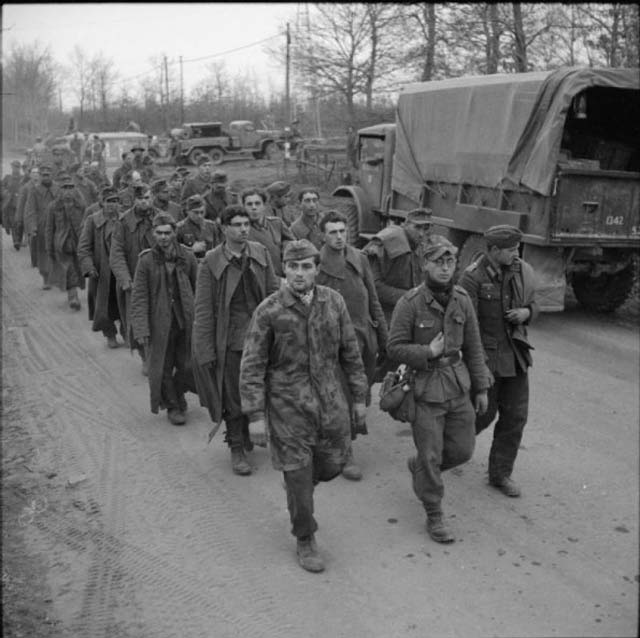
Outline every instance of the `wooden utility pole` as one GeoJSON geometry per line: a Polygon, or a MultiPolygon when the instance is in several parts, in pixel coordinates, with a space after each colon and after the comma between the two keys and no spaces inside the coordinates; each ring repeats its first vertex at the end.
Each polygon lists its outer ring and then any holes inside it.
{"type": "Polygon", "coordinates": [[[168,68],[167,57],[168,56],[164,55],[164,60],[165,82],[165,102],[166,106],[164,122],[165,126],[165,131],[169,130],[168,118],[169,102],[169,95],[168,72],[168,68]]]}
{"type": "Polygon", "coordinates": [[[291,43],[290,32],[290,26],[288,22],[286,25],[286,70],[285,93],[285,125],[288,126],[291,122],[290,86],[290,47],[291,43]]]}
{"type": "Polygon", "coordinates": [[[180,124],[184,123],[185,119],[184,114],[184,94],[183,71],[183,61],[182,56],[179,57],[180,69],[180,115],[181,113],[180,120],[180,124]]]}

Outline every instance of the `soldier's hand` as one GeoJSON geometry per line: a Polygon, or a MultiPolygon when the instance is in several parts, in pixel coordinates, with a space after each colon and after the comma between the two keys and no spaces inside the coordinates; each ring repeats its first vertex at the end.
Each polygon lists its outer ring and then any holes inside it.
{"type": "Polygon", "coordinates": [[[355,403],[353,406],[354,424],[354,428],[355,434],[361,434],[363,435],[368,434],[366,423],[366,417],[367,411],[365,403],[355,403]]]}
{"type": "Polygon", "coordinates": [[[150,340],[148,336],[147,337],[143,337],[136,339],[137,343],[144,348],[145,352],[147,352],[149,347],[150,340]]]}
{"type": "Polygon", "coordinates": [[[248,427],[250,440],[256,445],[260,447],[266,447],[267,443],[266,422],[264,418],[251,422],[249,422],[248,427]]]}
{"type": "Polygon", "coordinates": [[[132,286],[132,285],[131,281],[124,282],[126,283],[121,284],[121,288],[123,291],[127,291],[131,290],[132,286]]]}
{"type": "Polygon", "coordinates": [[[97,279],[98,277],[99,279],[99,274],[96,268],[93,268],[87,273],[88,277],[97,279]]]}
{"type": "Polygon", "coordinates": [[[487,411],[488,407],[488,396],[487,391],[479,393],[475,396],[474,403],[476,413],[482,415],[487,411]]]}
{"type": "Polygon", "coordinates": [[[531,313],[529,309],[524,307],[522,308],[517,308],[509,310],[505,314],[505,319],[509,322],[513,324],[521,324],[525,322],[529,319],[531,313]]]}
{"type": "Polygon", "coordinates": [[[437,336],[430,342],[429,347],[431,351],[433,358],[437,358],[443,353],[444,349],[444,336],[443,332],[439,332],[437,336]]]}

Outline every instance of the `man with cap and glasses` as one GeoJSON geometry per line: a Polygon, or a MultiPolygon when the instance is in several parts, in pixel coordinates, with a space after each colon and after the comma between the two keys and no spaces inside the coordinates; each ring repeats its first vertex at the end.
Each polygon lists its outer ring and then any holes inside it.
{"type": "Polygon", "coordinates": [[[85,282],[81,272],[78,256],[78,248],[86,206],[82,197],[76,188],[72,178],[69,174],[59,174],[59,181],[60,190],[58,195],[48,208],[46,215],[45,236],[45,244],[50,263],[49,279],[48,284],[55,285],[67,293],[69,307],[78,311],[81,307],[78,295],[78,288],[84,289],[85,282]]]}
{"type": "Polygon", "coordinates": [[[192,253],[176,241],[175,227],[176,223],[172,216],[165,212],[158,212],[152,221],[155,244],[152,248],[142,251],[136,268],[131,301],[131,324],[134,338],[144,349],[148,361],[151,411],[156,415],[160,408],[166,409],[168,420],[174,425],[184,425],[187,421],[185,415],[187,407],[185,393],[191,384],[188,375],[194,307],[194,292],[198,265],[192,253]]]}
{"type": "Polygon", "coordinates": [[[143,346],[135,342],[132,336],[130,321],[131,294],[133,280],[140,252],[155,245],[155,238],[152,228],[152,219],[157,213],[151,203],[151,193],[147,185],[143,184],[134,189],[134,205],[128,210],[116,221],[112,236],[109,258],[109,262],[117,283],[117,291],[119,312],[126,341],[132,350],[137,350],[143,362],[142,373],[148,375],[148,367],[143,346]]]}
{"type": "Polygon", "coordinates": [[[253,312],[262,300],[277,289],[279,283],[274,271],[268,251],[264,246],[249,240],[250,223],[248,214],[242,206],[232,205],[225,208],[221,219],[224,241],[206,254],[199,268],[196,289],[192,348],[194,360],[194,376],[201,404],[207,407],[214,424],[213,435],[223,420],[226,424],[226,440],[231,452],[232,471],[239,475],[250,475],[252,471],[244,451],[253,449],[248,437],[248,421],[241,408],[239,384],[240,362],[248,325],[253,312]]]}
{"type": "Polygon", "coordinates": [[[47,212],[50,205],[59,194],[59,186],[53,182],[51,167],[43,164],[39,168],[40,177],[37,183],[27,191],[24,213],[24,231],[29,239],[32,266],[37,267],[43,280],[43,289],[47,290],[51,288],[49,281],[50,261],[45,242],[45,232],[47,212]]]}
{"type": "Polygon", "coordinates": [[[291,191],[291,186],[287,182],[281,181],[276,181],[268,186],[266,190],[268,197],[267,210],[266,215],[278,217],[288,226],[291,226],[298,214],[294,207],[290,205],[291,191]]]}
{"type": "Polygon", "coordinates": [[[170,194],[169,185],[166,179],[157,179],[151,183],[151,188],[153,196],[153,206],[159,211],[166,212],[170,214],[174,219],[177,222],[184,217],[181,206],[170,199],[170,194]]]}
{"type": "Polygon", "coordinates": [[[519,497],[522,491],[511,476],[528,416],[529,387],[528,382],[528,368],[532,365],[531,346],[528,339],[527,326],[539,313],[533,269],[518,256],[522,233],[518,228],[507,225],[490,227],[484,234],[487,248],[484,254],[461,274],[459,284],[467,290],[475,307],[489,367],[496,381],[489,392],[489,406],[487,412],[476,419],[476,434],[488,428],[497,416],[489,458],[489,483],[508,497],[519,497]]]}
{"type": "Polygon", "coordinates": [[[97,209],[85,217],[78,249],[78,256],[82,273],[89,279],[87,297],[88,311],[93,331],[101,331],[105,337],[109,348],[118,348],[116,321],[120,322],[120,334],[125,337],[117,301],[116,280],[109,263],[111,240],[120,211],[118,195],[114,187],[104,187],[101,192],[101,199],[97,209]]]}
{"type": "Polygon", "coordinates": [[[254,312],[246,337],[240,372],[240,390],[243,412],[249,417],[249,434],[255,444],[264,446],[269,439],[273,468],[283,472],[292,531],[297,540],[297,559],[303,569],[313,572],[324,571],[324,562],[317,549],[315,535],[318,526],[314,517],[313,487],[320,481],[328,481],[340,474],[346,461],[350,438],[350,408],[342,387],[339,370],[344,374],[352,399],[355,418],[363,424],[366,412],[367,383],[356,335],[344,299],[333,289],[315,284],[318,268],[319,252],[312,243],[305,239],[289,242],[283,256],[286,282],[280,289],[262,302],[254,312]]]}
{"type": "Polygon", "coordinates": [[[202,259],[207,251],[212,249],[223,241],[223,235],[219,220],[212,221],[205,218],[205,202],[201,195],[193,195],[186,201],[186,218],[177,223],[176,230],[176,238],[179,243],[189,247],[198,260],[202,259]]]}
{"type": "Polygon", "coordinates": [[[453,284],[457,250],[445,237],[435,235],[423,255],[423,284],[405,293],[398,301],[392,315],[387,348],[390,359],[409,366],[415,379],[412,388],[415,410],[411,425],[417,455],[408,460],[414,492],[426,511],[428,535],[437,543],[450,543],[456,539],[444,518],[442,504],[444,489],[441,473],[471,459],[475,443],[474,425],[476,413],[483,414],[487,408],[487,391],[491,382],[491,375],[484,362],[484,354],[472,301],[464,289],[453,284]]]}
{"type": "Polygon", "coordinates": [[[265,206],[267,198],[265,191],[258,188],[247,188],[241,194],[241,202],[251,221],[249,239],[265,246],[269,251],[274,269],[278,277],[283,277],[282,254],[287,242],[294,239],[288,227],[280,218],[267,216],[265,206]]]}
{"type": "Polygon", "coordinates": [[[308,239],[318,250],[322,246],[323,234],[319,227],[319,218],[320,214],[319,205],[319,194],[317,190],[309,188],[305,188],[299,192],[298,197],[300,204],[300,213],[297,218],[291,225],[291,233],[297,239],[308,239]]]}

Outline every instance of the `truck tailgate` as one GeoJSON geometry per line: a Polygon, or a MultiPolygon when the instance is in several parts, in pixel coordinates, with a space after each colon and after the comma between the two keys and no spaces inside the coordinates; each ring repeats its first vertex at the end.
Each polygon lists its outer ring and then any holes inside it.
{"type": "Polygon", "coordinates": [[[551,239],[565,241],[575,239],[578,244],[583,240],[596,240],[617,245],[632,245],[640,241],[640,174],[636,173],[577,169],[561,170],[558,175],[555,192],[555,202],[554,213],[550,227],[551,239]]]}

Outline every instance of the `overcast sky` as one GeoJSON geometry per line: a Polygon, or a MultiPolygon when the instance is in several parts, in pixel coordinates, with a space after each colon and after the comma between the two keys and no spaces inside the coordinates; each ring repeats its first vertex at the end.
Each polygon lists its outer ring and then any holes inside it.
{"type": "MultiPolygon", "coordinates": [[[[166,54],[170,64],[178,77],[178,58],[183,57],[185,94],[206,74],[205,67],[208,62],[223,59],[229,72],[254,71],[261,79],[261,91],[266,94],[270,87],[279,92],[284,88],[284,69],[265,52],[266,43],[255,44],[274,36],[270,44],[278,44],[278,35],[283,34],[287,20],[294,22],[300,3],[224,3],[74,4],[6,4],[2,6],[2,42],[3,54],[14,44],[31,44],[37,41],[49,47],[56,61],[67,66],[74,45],[79,45],[90,55],[101,52],[113,61],[120,78],[132,78],[137,85],[137,76],[152,75],[150,58],[166,54]],[[190,62],[194,58],[208,59],[190,62]]],[[[280,37],[284,46],[284,35],[280,37]]]]}

